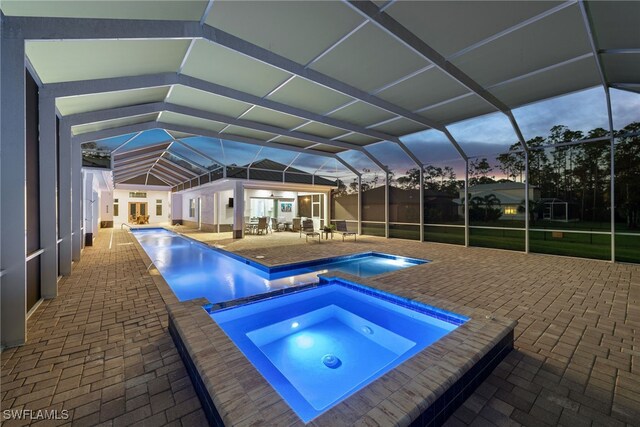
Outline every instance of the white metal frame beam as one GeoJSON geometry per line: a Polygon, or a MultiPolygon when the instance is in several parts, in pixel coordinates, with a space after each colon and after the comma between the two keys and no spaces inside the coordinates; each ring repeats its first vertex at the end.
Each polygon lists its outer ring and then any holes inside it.
{"type": "Polygon", "coordinates": [[[171,176],[174,176],[178,178],[182,178],[184,180],[190,180],[199,176],[195,174],[185,174],[184,172],[171,169],[171,163],[165,164],[161,159],[154,164],[163,171],[171,176]]]}
{"type": "Polygon", "coordinates": [[[165,174],[159,170],[152,168],[150,171],[150,173],[155,175],[172,186],[174,186],[180,183],[180,181],[176,180],[176,179],[165,174]]]}
{"type": "MultiPolygon", "coordinates": [[[[243,119],[238,119],[220,114],[164,102],[156,102],[154,103],[144,104],[126,107],[121,107],[71,115],[64,117],[73,125],[79,125],[89,123],[93,123],[128,117],[132,115],[141,115],[166,111],[240,127],[294,138],[317,144],[321,144],[347,150],[353,150],[361,152],[384,171],[388,172],[387,167],[364,147],[354,144],[332,140],[317,136],[264,124],[243,119]]],[[[237,139],[236,135],[220,133],[220,138],[231,139],[237,139]]],[[[270,142],[279,148],[284,146],[276,142],[270,142]]],[[[407,150],[403,143],[397,141],[400,146],[407,150]]],[[[411,154],[413,160],[418,162],[417,158],[411,154]]]]}
{"type": "MultiPolygon", "coordinates": [[[[177,38],[192,39],[201,38],[294,75],[329,88],[366,103],[434,129],[443,130],[442,125],[429,119],[319,72],[221,30],[202,23],[196,23],[189,21],[154,21],[128,20],[124,26],[122,20],[114,19],[104,19],[98,27],[91,25],[94,19],[72,18],[48,18],[14,17],[9,26],[24,28],[25,39],[108,39],[131,38],[177,38]],[[93,27],[96,31],[91,32],[87,29],[93,27]],[[164,30],[164,36],[156,35],[164,30]]],[[[402,144],[401,148],[415,161],[413,153],[402,144]]],[[[383,171],[388,172],[386,168],[382,167],[383,171]]],[[[398,142],[394,138],[391,142],[398,142]]]]}
{"type": "Polygon", "coordinates": [[[150,170],[150,171],[148,174],[148,176],[152,176],[157,179],[163,182],[169,187],[173,187],[173,184],[172,184],[159,176],[158,177],[157,171],[150,170]]]}
{"type": "Polygon", "coordinates": [[[607,81],[606,74],[598,52],[597,41],[592,29],[592,24],[587,4],[583,0],[579,0],[578,3],[583,20],[584,25],[594,57],[597,67],[602,86],[604,90],[609,124],[610,140],[610,215],[611,227],[610,231],[611,235],[611,263],[616,261],[615,217],[615,138],[612,109],[609,85],[607,81]]]}
{"type": "MultiPolygon", "coordinates": [[[[213,131],[189,126],[168,124],[155,122],[137,124],[118,128],[109,129],[106,137],[110,137],[147,130],[156,129],[160,129],[191,134],[219,139],[228,139],[228,135],[221,134],[213,131]]],[[[336,154],[298,147],[279,144],[253,138],[245,137],[233,136],[233,140],[242,143],[268,147],[326,157],[334,158],[355,174],[359,175],[361,174],[336,154]]],[[[106,131],[95,131],[97,132],[87,133],[74,137],[74,143],[82,143],[105,138],[106,131]]]]}
{"type": "MultiPolygon", "coordinates": [[[[525,183],[525,252],[529,253],[529,190],[527,145],[519,126],[509,107],[448,60],[438,52],[377,6],[374,2],[366,0],[343,0],[356,11],[407,47],[433,64],[440,70],[478,96],[494,108],[506,115],[522,147],[525,151],[525,175],[527,179],[525,183]]],[[[468,160],[460,147],[459,152],[464,159],[468,160]]],[[[445,133],[453,143],[454,139],[449,132],[445,133]]]]}
{"type": "Polygon", "coordinates": [[[430,46],[385,12],[379,9],[374,2],[362,0],[345,0],[351,7],[387,33],[395,38],[407,47],[432,63],[440,70],[478,96],[499,111],[507,115],[520,141],[526,150],[524,139],[516,121],[507,105],[505,104],[430,46]]]}

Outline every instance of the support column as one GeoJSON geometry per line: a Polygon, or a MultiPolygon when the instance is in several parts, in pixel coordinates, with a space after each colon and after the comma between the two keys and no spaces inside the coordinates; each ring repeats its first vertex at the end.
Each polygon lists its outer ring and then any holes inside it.
{"type": "Polygon", "coordinates": [[[183,217],[182,212],[183,207],[182,206],[183,197],[182,193],[171,193],[171,221],[172,225],[178,224],[182,224],[183,217]]]}
{"type": "Polygon", "coordinates": [[[469,211],[469,194],[468,190],[469,184],[469,160],[465,158],[465,169],[464,192],[464,224],[465,246],[468,247],[469,245],[469,211]]]}
{"type": "Polygon", "coordinates": [[[610,213],[611,229],[611,261],[616,262],[616,247],[615,224],[615,210],[616,206],[615,197],[615,141],[610,93],[610,88],[606,85],[604,86],[607,106],[608,118],[610,134],[610,207],[611,215],[610,213]]]}
{"type": "Polygon", "coordinates": [[[243,238],[243,232],[244,228],[243,224],[244,216],[244,191],[243,182],[239,180],[234,182],[234,200],[233,215],[234,219],[233,224],[233,239],[239,239],[243,238]]]}
{"type": "Polygon", "coordinates": [[[60,256],[59,267],[59,274],[66,276],[71,274],[72,264],[72,169],[72,148],[70,126],[63,121],[60,121],[59,144],[59,171],[60,175],[59,186],[59,222],[58,239],[62,239],[59,245],[60,256]]]}
{"type": "Polygon", "coordinates": [[[72,216],[72,260],[76,262],[80,260],[81,254],[83,236],[82,235],[83,216],[82,207],[83,188],[82,187],[83,182],[81,144],[71,144],[71,174],[72,216]]]}
{"type": "Polygon", "coordinates": [[[529,191],[530,187],[529,182],[529,154],[528,150],[524,150],[525,162],[525,222],[525,253],[529,253],[529,212],[530,208],[529,201],[529,191]]]}
{"type": "Polygon", "coordinates": [[[330,223],[330,210],[331,196],[331,192],[327,192],[322,196],[325,198],[324,209],[324,213],[323,211],[324,217],[324,226],[328,226],[330,223]]]}
{"type": "Polygon", "coordinates": [[[385,237],[389,239],[389,212],[390,208],[389,203],[389,173],[385,171],[385,227],[385,237]]]}
{"type": "Polygon", "coordinates": [[[56,188],[57,180],[57,166],[55,160],[57,156],[57,137],[55,103],[54,98],[39,98],[39,155],[41,160],[39,169],[40,201],[40,236],[41,248],[45,251],[40,255],[41,271],[41,294],[43,298],[48,299],[57,297],[58,257],[57,251],[58,247],[57,242],[58,237],[57,220],[56,188]]]}
{"type": "Polygon", "coordinates": [[[420,241],[423,242],[425,241],[424,234],[424,165],[419,165],[419,198],[420,204],[419,211],[420,219],[419,217],[420,231],[419,233],[420,237],[420,241]]]}
{"type": "MultiPolygon", "coordinates": [[[[0,52],[2,60],[0,62],[0,145],[1,149],[0,166],[1,201],[0,206],[0,264],[1,320],[0,343],[4,348],[24,344],[26,340],[26,224],[25,216],[26,198],[26,174],[25,91],[24,41],[19,38],[8,38],[2,31],[0,22],[0,52]]],[[[0,20],[5,17],[0,12],[0,20]]]]}
{"type": "Polygon", "coordinates": [[[361,176],[357,176],[357,191],[358,189],[357,198],[357,232],[360,236],[362,233],[362,180],[361,176]]]}
{"type": "Polygon", "coordinates": [[[84,246],[92,246],[96,230],[94,230],[94,222],[96,217],[94,215],[94,205],[100,201],[94,199],[93,186],[94,177],[92,173],[86,173],[88,174],[83,174],[85,178],[83,182],[84,204],[83,215],[84,213],[84,246]]]}

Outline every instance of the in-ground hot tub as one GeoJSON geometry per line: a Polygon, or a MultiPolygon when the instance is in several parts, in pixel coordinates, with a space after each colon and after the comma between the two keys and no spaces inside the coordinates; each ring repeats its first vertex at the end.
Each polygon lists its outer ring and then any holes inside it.
{"type": "MultiPolygon", "coordinates": [[[[517,322],[492,316],[487,312],[416,294],[419,299],[449,309],[442,310],[430,305],[350,282],[346,277],[321,277],[320,284],[279,296],[228,304],[209,304],[204,298],[168,304],[169,330],[188,371],[209,421],[213,425],[304,425],[309,419],[316,426],[328,426],[378,423],[384,425],[441,425],[472,393],[513,348],[513,331],[517,322]]],[[[380,282],[372,282],[389,291],[393,288],[380,282]]]]}
{"type": "Polygon", "coordinates": [[[304,422],[308,422],[353,393],[400,364],[466,322],[469,318],[412,301],[374,289],[334,279],[330,284],[231,308],[212,311],[211,316],[256,368],[284,399],[304,422]]]}

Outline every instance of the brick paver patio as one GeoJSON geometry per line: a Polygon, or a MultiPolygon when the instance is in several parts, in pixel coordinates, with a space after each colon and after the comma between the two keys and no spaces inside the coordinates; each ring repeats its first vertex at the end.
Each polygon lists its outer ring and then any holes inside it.
{"type": "MultiPolygon", "coordinates": [[[[605,426],[640,425],[639,327],[640,266],[476,248],[365,237],[355,243],[338,240],[307,243],[291,232],[251,237],[239,241],[221,240],[211,233],[190,233],[192,237],[221,244],[249,258],[262,254],[267,265],[369,250],[377,250],[434,260],[428,265],[393,273],[378,278],[401,289],[485,309],[517,321],[515,349],[449,421],[448,425],[605,426]]],[[[110,230],[102,230],[94,247],[85,249],[82,261],[75,266],[72,276],[61,280],[59,298],[43,303],[29,321],[29,342],[23,347],[2,352],[2,409],[69,409],[73,425],[124,425],[142,421],[149,425],[200,425],[205,421],[183,365],[166,330],[166,313],[163,302],[128,233],[116,229],[110,250],[110,230]]]]}
{"type": "MultiPolygon", "coordinates": [[[[113,232],[113,242],[110,230],[102,230],[93,247],[84,249],[81,262],[74,266],[72,275],[61,280],[58,298],[43,302],[28,322],[28,344],[2,352],[2,409],[48,409],[67,410],[74,426],[122,426],[130,424],[192,426],[206,424],[205,417],[184,366],[167,331],[167,317],[165,305],[128,234],[119,230],[113,232]]],[[[11,420],[3,425],[23,425],[29,422],[11,420]]],[[[38,425],[55,425],[53,421],[33,422],[38,425]]],[[[57,424],[69,423],[63,420],[57,424]]]]}

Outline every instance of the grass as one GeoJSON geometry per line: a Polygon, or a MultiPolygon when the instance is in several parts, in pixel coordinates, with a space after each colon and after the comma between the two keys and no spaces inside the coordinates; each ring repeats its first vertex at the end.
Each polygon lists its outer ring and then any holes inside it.
{"type": "MultiPolygon", "coordinates": [[[[530,231],[530,252],[607,260],[611,258],[611,247],[610,236],[590,233],[563,233],[562,237],[553,237],[552,232],[530,231]]],[[[524,251],[525,247],[525,231],[515,230],[471,229],[470,231],[470,245],[474,246],[524,251]]],[[[630,236],[616,235],[616,260],[623,262],[640,263],[640,233],[636,236],[630,236]]],[[[439,227],[425,226],[425,241],[464,245],[464,229],[457,227],[439,227]]],[[[390,230],[390,237],[419,240],[419,226],[393,226],[390,230]]],[[[384,226],[370,224],[369,228],[363,226],[363,234],[384,236],[384,226]]]]}
{"type": "Polygon", "coordinates": [[[482,229],[470,229],[469,242],[471,246],[475,246],[523,251],[525,250],[525,232],[517,230],[504,230],[482,229]]]}

